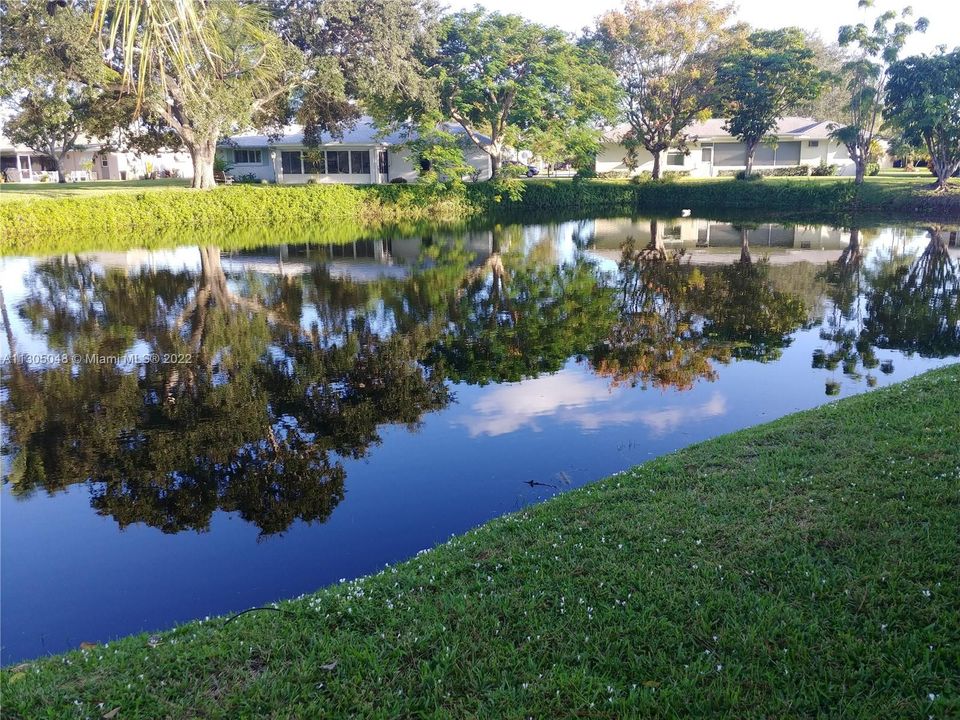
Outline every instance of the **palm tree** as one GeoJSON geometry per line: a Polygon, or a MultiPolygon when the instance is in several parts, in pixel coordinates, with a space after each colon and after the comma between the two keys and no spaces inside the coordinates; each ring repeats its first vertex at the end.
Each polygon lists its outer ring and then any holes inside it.
{"type": "Polygon", "coordinates": [[[258,5],[230,0],[94,0],[93,28],[100,29],[100,42],[109,62],[121,77],[123,91],[136,93],[139,110],[158,116],[175,131],[193,157],[195,189],[214,186],[213,165],[217,139],[225,131],[256,123],[257,116],[289,92],[299,69],[299,54],[272,30],[270,15],[258,5]]]}

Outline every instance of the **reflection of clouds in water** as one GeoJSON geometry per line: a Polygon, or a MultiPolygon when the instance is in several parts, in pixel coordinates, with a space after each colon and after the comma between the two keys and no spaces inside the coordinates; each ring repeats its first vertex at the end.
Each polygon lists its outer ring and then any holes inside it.
{"type": "Polygon", "coordinates": [[[687,421],[696,421],[721,416],[727,413],[727,402],[725,397],[716,391],[707,401],[690,407],[672,407],[654,411],[647,411],[641,414],[639,420],[650,428],[655,436],[663,435],[678,428],[687,421]]]}
{"type": "Polygon", "coordinates": [[[651,409],[611,408],[609,403],[615,403],[629,393],[633,393],[632,399],[656,397],[650,394],[639,395],[636,390],[611,390],[604,379],[585,375],[577,370],[564,370],[557,374],[487,389],[482,396],[467,408],[467,413],[456,418],[453,424],[467,428],[470,437],[502,435],[524,429],[540,432],[539,420],[548,418],[575,425],[586,431],[595,431],[607,426],[637,423],[646,426],[656,437],[676,429],[686,422],[721,416],[727,412],[727,402],[724,396],[716,392],[704,402],[686,406],[677,404],[651,409]]]}

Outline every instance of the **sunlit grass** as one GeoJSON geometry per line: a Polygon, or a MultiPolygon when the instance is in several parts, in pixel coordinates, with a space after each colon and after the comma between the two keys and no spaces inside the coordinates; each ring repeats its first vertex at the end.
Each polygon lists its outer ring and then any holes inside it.
{"type": "Polygon", "coordinates": [[[76,197],[89,197],[116,193],[141,192],[146,189],[153,190],[175,188],[189,188],[190,181],[182,179],[159,179],[153,180],[105,181],[92,181],[61,184],[56,182],[34,183],[0,183],[0,203],[24,200],[76,197]]]}
{"type": "Polygon", "coordinates": [[[478,718],[777,717],[956,717],[960,712],[957,649],[960,645],[960,511],[960,366],[955,365],[894,386],[700,444],[498,520],[370,578],[348,582],[225,624],[221,618],[192,623],[148,639],[147,634],[5,669],[1,676],[5,713],[14,718],[101,717],[119,707],[118,717],[478,718]]]}

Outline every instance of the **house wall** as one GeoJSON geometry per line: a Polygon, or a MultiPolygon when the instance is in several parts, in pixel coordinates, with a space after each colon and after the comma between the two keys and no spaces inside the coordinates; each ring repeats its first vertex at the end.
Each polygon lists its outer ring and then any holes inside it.
{"type": "MultiPolygon", "coordinates": [[[[352,174],[317,174],[283,173],[281,152],[302,150],[303,146],[245,147],[241,149],[261,151],[261,163],[234,163],[234,148],[226,147],[218,148],[217,154],[231,166],[230,175],[254,174],[259,179],[286,184],[304,184],[311,181],[321,183],[370,184],[387,183],[401,177],[409,183],[417,182],[419,175],[418,169],[414,168],[407,153],[388,149],[388,174],[380,174],[378,158],[382,146],[364,147],[336,145],[323,147],[327,149],[351,151],[365,150],[370,153],[370,173],[352,174]],[[276,152],[276,158],[271,161],[270,152],[276,152]]],[[[465,156],[468,163],[479,171],[479,180],[489,179],[491,172],[489,156],[476,146],[466,149],[465,156]]]]}
{"type": "MultiPolygon", "coordinates": [[[[143,178],[147,173],[148,163],[153,171],[175,171],[179,177],[190,179],[193,175],[192,160],[187,152],[162,152],[155,154],[137,154],[133,152],[113,152],[103,153],[96,149],[84,149],[69,152],[65,157],[62,165],[68,182],[94,180],[133,180],[143,178]]],[[[57,181],[56,172],[52,171],[45,173],[35,171],[30,181],[39,181],[43,174],[48,175],[48,181],[57,181]]],[[[31,152],[34,168],[39,168],[39,155],[31,152]]],[[[15,173],[7,173],[13,178],[15,173]]]]}
{"type": "MultiPolygon", "coordinates": [[[[766,164],[759,162],[754,165],[756,170],[799,165],[817,166],[822,162],[839,165],[838,175],[852,175],[856,171],[844,146],[833,141],[824,139],[816,141],[817,145],[811,145],[809,140],[797,140],[786,137],[782,142],[800,142],[800,156],[799,163],[788,163],[766,164]]],[[[722,171],[738,170],[744,168],[744,164],[720,164],[702,160],[702,151],[704,147],[714,147],[714,157],[719,157],[717,149],[726,144],[737,143],[736,139],[688,144],[689,154],[685,156],[683,164],[670,164],[667,159],[668,152],[661,155],[661,171],[685,171],[696,177],[705,177],[716,176],[722,171]]],[[[596,159],[595,168],[597,173],[616,172],[627,172],[628,168],[624,162],[628,150],[621,144],[608,143],[602,145],[596,159]]],[[[653,155],[642,148],[636,154],[639,164],[632,174],[638,174],[644,171],[653,171],[653,155]]]]}

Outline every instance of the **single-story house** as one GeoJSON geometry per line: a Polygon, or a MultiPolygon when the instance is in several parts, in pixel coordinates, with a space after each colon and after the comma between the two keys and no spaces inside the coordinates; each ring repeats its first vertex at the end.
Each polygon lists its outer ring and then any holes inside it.
{"type": "MultiPolygon", "coordinates": [[[[191,157],[185,150],[175,152],[161,151],[156,154],[114,151],[107,149],[97,140],[83,140],[77,148],[67,153],[63,165],[68,181],[73,182],[89,180],[133,180],[151,176],[193,178],[193,167],[191,157]]],[[[0,135],[0,171],[7,182],[57,182],[58,177],[54,160],[24,145],[14,143],[7,137],[0,135]]]]}
{"type": "MultiPolygon", "coordinates": [[[[303,127],[295,124],[284,127],[278,136],[249,132],[238,134],[225,139],[218,144],[217,156],[228,165],[232,176],[252,175],[258,179],[285,184],[303,184],[311,181],[321,183],[382,184],[400,180],[416,182],[420,169],[412,166],[407,149],[401,145],[410,139],[401,132],[382,133],[369,117],[362,117],[339,138],[326,134],[322,135],[318,146],[309,149],[304,141],[303,127]]],[[[461,126],[449,122],[445,129],[462,138],[465,158],[476,171],[476,179],[488,179],[491,174],[490,157],[469,139],[461,126]]]]}
{"type": "MultiPolygon", "coordinates": [[[[838,175],[855,175],[855,165],[844,145],[831,138],[830,133],[835,123],[806,117],[782,117],[778,122],[774,133],[778,141],[776,145],[762,143],[755,149],[754,166],[756,170],[801,166],[838,165],[838,175]]],[[[713,177],[725,172],[745,169],[746,146],[725,129],[725,119],[714,118],[692,124],[684,131],[689,138],[686,153],[678,149],[666,150],[661,157],[661,171],[685,171],[696,177],[713,177]]],[[[629,124],[622,124],[603,134],[595,168],[598,173],[639,173],[652,170],[654,156],[641,146],[636,153],[636,167],[632,169],[627,164],[628,153],[623,141],[630,129],[629,124]]]]}

